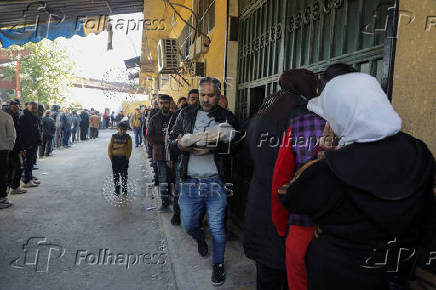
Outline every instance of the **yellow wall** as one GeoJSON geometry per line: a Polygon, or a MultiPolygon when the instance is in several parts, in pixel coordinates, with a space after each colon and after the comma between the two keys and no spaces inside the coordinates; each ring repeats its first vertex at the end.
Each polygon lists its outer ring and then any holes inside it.
{"type": "MultiPolygon", "coordinates": [[[[199,61],[205,62],[206,72],[206,76],[210,76],[218,78],[221,82],[223,81],[224,67],[225,34],[226,16],[226,0],[215,0],[215,27],[210,31],[208,35],[211,40],[208,52],[200,57],[199,61]]],[[[186,96],[190,89],[198,87],[198,78],[187,75],[183,75],[188,81],[189,85],[182,82],[182,86],[173,80],[170,80],[171,85],[160,88],[160,92],[168,94],[177,99],[182,96],[186,96]]],[[[177,38],[185,25],[185,23],[178,18],[177,21],[177,26],[173,28],[173,29],[169,35],[170,38],[177,38]]],[[[184,19],[189,19],[191,12],[183,8],[180,13],[184,19]]],[[[184,4],[192,9],[192,2],[186,0],[184,4]]]]}
{"type": "Polygon", "coordinates": [[[400,11],[409,11],[413,13],[415,18],[409,25],[408,23],[411,18],[404,13],[400,20],[395,59],[392,102],[395,108],[402,118],[403,122],[403,130],[424,141],[436,157],[436,41],[436,1],[432,0],[400,0],[400,11]],[[431,21],[435,24],[430,25],[431,21]],[[433,16],[434,18],[427,18],[433,16]]]}
{"type": "MultiPolygon", "coordinates": [[[[150,92],[154,93],[153,89],[154,89],[153,79],[157,74],[157,44],[159,39],[167,37],[172,28],[171,25],[171,19],[172,13],[170,8],[161,0],[144,0],[144,20],[152,21],[155,20],[164,22],[147,27],[143,30],[141,54],[141,69],[139,77],[140,86],[150,89],[150,92]],[[151,72],[147,69],[151,66],[144,64],[152,63],[153,71],[151,72]],[[160,30],[163,23],[164,30],[160,30]],[[151,59],[148,58],[151,52],[151,59]],[[152,81],[147,81],[148,78],[152,81]]],[[[173,0],[170,2],[174,2],[184,4],[185,0],[173,0]]]]}
{"type": "MultiPolygon", "coordinates": [[[[200,57],[197,61],[205,62],[206,72],[206,76],[210,76],[218,78],[222,84],[224,75],[225,34],[226,22],[226,10],[227,0],[215,0],[215,26],[212,31],[208,34],[211,40],[208,52],[200,57]]],[[[157,51],[157,42],[159,38],[177,38],[186,24],[176,15],[177,23],[175,27],[171,27],[171,18],[173,13],[170,7],[165,10],[165,6],[161,0],[147,0],[145,3],[144,11],[148,11],[148,15],[152,14],[157,15],[162,15],[163,11],[167,12],[168,24],[167,29],[159,34],[155,32],[152,36],[145,36],[148,40],[147,44],[152,51],[157,51]]],[[[186,96],[190,89],[198,88],[198,78],[186,74],[182,76],[189,82],[186,84],[181,80],[182,86],[170,78],[170,84],[160,88],[159,93],[164,93],[173,96],[176,100],[182,96],[186,96]]],[[[186,9],[177,9],[185,20],[189,19],[191,12],[186,9]]],[[[176,1],[192,9],[193,0],[187,0],[185,1],[176,1]]],[[[232,97],[228,98],[231,109],[234,102],[232,97]]],[[[157,77],[156,72],[152,76],[157,77]]],[[[145,74],[139,77],[145,78],[145,74]]],[[[152,33],[147,32],[148,35],[152,33]]],[[[145,41],[144,38],[143,47],[145,41]]]]}
{"type": "Polygon", "coordinates": [[[122,111],[125,113],[129,114],[135,111],[135,109],[140,107],[140,105],[144,105],[148,107],[149,105],[150,107],[151,103],[150,101],[136,101],[132,102],[123,102],[122,105],[122,111]]]}

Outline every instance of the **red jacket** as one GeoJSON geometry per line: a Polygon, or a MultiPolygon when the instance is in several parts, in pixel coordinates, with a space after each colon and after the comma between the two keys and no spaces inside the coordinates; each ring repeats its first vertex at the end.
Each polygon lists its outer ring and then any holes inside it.
{"type": "Polygon", "coordinates": [[[291,133],[291,128],[289,127],[286,133],[285,141],[282,147],[280,149],[276,161],[273,174],[272,187],[272,219],[277,231],[280,236],[285,236],[290,213],[286,210],[280,202],[278,196],[278,189],[284,184],[290,180],[294,172],[295,168],[295,160],[294,156],[290,147],[291,145],[289,141],[291,133]]]}

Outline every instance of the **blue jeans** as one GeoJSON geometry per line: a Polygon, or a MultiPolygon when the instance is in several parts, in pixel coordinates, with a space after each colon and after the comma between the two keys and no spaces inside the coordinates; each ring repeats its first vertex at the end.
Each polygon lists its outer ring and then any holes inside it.
{"type": "Polygon", "coordinates": [[[169,205],[169,200],[168,189],[169,185],[168,182],[167,171],[168,169],[165,161],[156,161],[157,169],[158,169],[159,185],[159,191],[161,196],[162,204],[162,205],[167,206],[169,205]]]}
{"type": "Polygon", "coordinates": [[[138,146],[142,144],[141,129],[142,128],[134,128],[135,141],[135,145],[138,146]]]}
{"type": "Polygon", "coordinates": [[[208,218],[209,227],[213,242],[212,264],[224,263],[224,257],[226,240],[224,223],[225,213],[227,202],[227,197],[222,182],[219,177],[201,178],[190,178],[181,180],[181,193],[178,201],[181,212],[181,220],[183,228],[197,241],[203,241],[205,238],[204,232],[200,227],[200,219],[205,207],[208,218]]]}
{"type": "Polygon", "coordinates": [[[69,140],[71,136],[72,129],[70,128],[66,128],[64,129],[63,130],[64,133],[63,138],[63,146],[65,147],[69,145],[69,140]]]}

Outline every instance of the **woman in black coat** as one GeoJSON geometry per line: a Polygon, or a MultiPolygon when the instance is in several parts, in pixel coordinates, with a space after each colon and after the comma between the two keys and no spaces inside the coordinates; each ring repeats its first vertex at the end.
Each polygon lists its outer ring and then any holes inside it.
{"type": "Polygon", "coordinates": [[[244,250],[247,257],[256,261],[257,275],[257,289],[265,289],[269,290],[280,289],[288,289],[287,284],[285,260],[285,240],[278,235],[272,220],[272,209],[271,200],[272,178],[275,163],[283,136],[294,113],[299,110],[300,106],[306,106],[307,100],[316,96],[318,81],[316,75],[305,69],[284,71],[280,78],[280,91],[268,98],[256,115],[249,122],[246,138],[246,145],[253,168],[253,172],[249,188],[244,220],[244,250]]]}
{"type": "Polygon", "coordinates": [[[327,120],[336,136],[340,137],[339,146],[334,150],[325,152],[325,158],[308,164],[298,171],[293,179],[279,190],[279,197],[284,206],[291,212],[310,215],[317,226],[314,237],[307,251],[306,260],[308,275],[308,289],[322,290],[339,289],[365,290],[406,289],[407,281],[414,273],[414,264],[417,250],[424,241],[424,237],[429,231],[432,219],[431,215],[435,208],[432,189],[435,170],[434,158],[423,142],[401,132],[401,120],[392,107],[376,79],[368,75],[360,73],[353,73],[337,77],[329,82],[320,97],[309,101],[308,108],[327,120]]]}

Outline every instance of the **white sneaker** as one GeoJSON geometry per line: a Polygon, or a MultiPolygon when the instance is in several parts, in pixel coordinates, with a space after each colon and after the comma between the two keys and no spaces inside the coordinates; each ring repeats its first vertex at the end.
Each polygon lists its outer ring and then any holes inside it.
{"type": "Polygon", "coordinates": [[[39,179],[35,177],[33,177],[32,180],[32,182],[39,185],[40,183],[39,179]]]}
{"type": "Polygon", "coordinates": [[[24,183],[23,186],[23,188],[26,188],[37,187],[38,185],[31,181],[27,182],[29,183],[24,183]]]}

